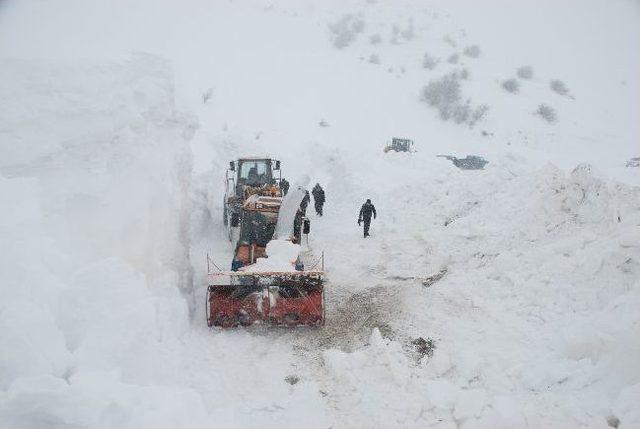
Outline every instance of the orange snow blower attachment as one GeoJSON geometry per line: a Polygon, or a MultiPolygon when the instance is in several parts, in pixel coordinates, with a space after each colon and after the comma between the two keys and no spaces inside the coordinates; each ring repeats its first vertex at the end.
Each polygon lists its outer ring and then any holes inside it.
{"type": "Polygon", "coordinates": [[[261,324],[292,327],[297,326],[319,326],[325,324],[324,305],[323,271],[300,271],[296,272],[210,272],[206,306],[208,327],[216,326],[225,328],[261,324]]]}
{"type": "MultiPolygon", "coordinates": [[[[237,237],[230,271],[222,271],[207,256],[208,268],[208,283],[206,309],[207,325],[225,328],[258,324],[289,326],[316,326],[324,324],[324,257],[314,261],[311,250],[299,245],[302,235],[309,232],[308,222],[304,222],[301,206],[305,193],[303,188],[297,187],[284,197],[278,182],[273,179],[272,170],[280,170],[279,161],[259,158],[246,158],[238,161],[238,184],[234,184],[227,173],[227,190],[225,200],[225,219],[229,219],[229,238],[237,237]],[[215,266],[219,271],[212,272],[210,266],[215,266]]],[[[236,171],[236,163],[232,163],[229,171],[236,171]]]]}

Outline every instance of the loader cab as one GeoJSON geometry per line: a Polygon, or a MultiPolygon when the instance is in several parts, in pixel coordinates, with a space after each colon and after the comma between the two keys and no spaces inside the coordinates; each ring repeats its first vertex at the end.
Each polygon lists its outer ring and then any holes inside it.
{"type": "Polygon", "coordinates": [[[267,158],[241,158],[236,161],[231,161],[227,170],[225,195],[228,196],[234,195],[239,198],[242,198],[244,187],[254,187],[261,188],[265,186],[270,186],[278,184],[281,180],[280,161],[267,158]]]}
{"type": "Polygon", "coordinates": [[[266,196],[281,197],[281,192],[277,186],[281,180],[280,161],[265,157],[245,157],[229,163],[229,167],[226,171],[223,211],[223,224],[228,227],[229,240],[233,242],[233,229],[239,227],[243,202],[249,197],[256,194],[266,196]]]}
{"type": "Polygon", "coordinates": [[[280,163],[279,161],[268,159],[240,159],[231,165],[231,170],[237,172],[236,185],[253,186],[257,186],[272,185],[276,184],[276,180],[274,176],[274,171],[279,171],[280,163]]]}

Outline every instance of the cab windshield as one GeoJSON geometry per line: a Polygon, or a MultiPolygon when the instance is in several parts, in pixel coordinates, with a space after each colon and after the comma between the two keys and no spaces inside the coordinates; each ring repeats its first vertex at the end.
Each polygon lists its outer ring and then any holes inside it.
{"type": "Polygon", "coordinates": [[[271,164],[270,160],[253,160],[249,161],[245,160],[240,162],[239,173],[239,183],[243,183],[249,185],[257,185],[270,184],[272,181],[272,177],[271,164]]]}

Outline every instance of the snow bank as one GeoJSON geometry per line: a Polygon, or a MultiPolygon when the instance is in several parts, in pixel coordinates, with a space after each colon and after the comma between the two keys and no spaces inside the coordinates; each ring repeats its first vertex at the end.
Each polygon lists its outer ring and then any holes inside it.
{"type": "Polygon", "coordinates": [[[332,381],[332,398],[342,404],[340,408],[344,413],[337,418],[345,427],[359,427],[374,424],[373,427],[387,427],[405,425],[417,418],[421,418],[422,410],[431,408],[430,400],[422,388],[422,394],[409,390],[415,388],[418,380],[412,378],[409,360],[398,343],[384,339],[376,327],[370,336],[369,345],[352,353],[347,353],[337,350],[328,350],[323,353],[323,359],[332,381]]]}
{"type": "Polygon", "coordinates": [[[375,422],[374,427],[382,428],[391,426],[414,427],[426,427],[441,421],[462,422],[481,416],[488,401],[487,392],[480,388],[469,389],[457,380],[453,381],[433,374],[430,363],[413,361],[408,351],[404,349],[399,342],[382,337],[379,330],[375,328],[370,337],[368,345],[351,353],[334,350],[325,351],[323,356],[331,381],[331,392],[339,402],[345,402],[343,410],[351,410],[340,417],[342,423],[349,427],[358,427],[375,422]]]}
{"type": "MultiPolygon", "coordinates": [[[[638,313],[631,309],[640,305],[640,249],[635,240],[640,222],[640,189],[608,180],[590,165],[582,164],[567,172],[551,165],[531,171],[519,158],[506,157],[495,161],[486,171],[462,172],[419,153],[411,157],[371,158],[368,169],[344,187],[361,181],[378,192],[372,198],[378,210],[371,241],[360,241],[347,213],[329,211],[317,223],[315,238],[334,260],[350,261],[344,264],[331,264],[331,277],[348,283],[351,289],[375,290],[370,284],[380,284],[400,298],[394,301],[384,292],[370,295],[371,306],[386,309],[388,316],[381,320],[378,313],[373,319],[393,338],[378,350],[376,340],[352,353],[332,350],[324,354],[333,394],[345,405],[340,416],[356,426],[379,419],[387,426],[425,427],[439,420],[468,427],[492,427],[547,426],[606,425],[607,416],[614,415],[633,427],[637,418],[628,406],[631,397],[639,400],[633,387],[639,381],[640,338],[638,313]],[[432,337],[437,345],[433,357],[418,365],[408,358],[411,337],[432,337]],[[401,360],[409,372],[398,386],[392,381],[393,365],[379,362],[383,359],[401,360]],[[445,266],[448,274],[426,289],[419,280],[445,266]],[[427,209],[397,210],[417,200],[425,202],[427,209]],[[417,396],[423,399],[417,413],[410,407],[417,396]],[[367,421],[364,410],[384,410],[367,421]],[[378,171],[389,171],[397,180],[380,177],[378,171]],[[372,405],[367,394],[385,399],[372,405]]],[[[335,193],[333,200],[338,207],[348,206],[352,201],[335,193]]],[[[361,330],[360,319],[354,319],[354,336],[361,330]]],[[[368,311],[369,306],[359,305],[351,311],[368,311]]],[[[343,164],[353,164],[355,160],[344,157],[343,164]]]]}
{"type": "Polygon", "coordinates": [[[180,292],[189,290],[188,229],[188,194],[190,179],[190,140],[196,122],[174,110],[172,75],[167,62],[152,56],[138,55],[124,62],[95,65],[0,59],[0,98],[10,101],[1,106],[7,146],[0,163],[0,193],[1,203],[0,220],[2,279],[0,294],[0,421],[10,426],[25,427],[58,426],[102,426],[147,427],[160,425],[191,426],[205,414],[200,397],[190,389],[153,386],[150,365],[161,343],[183,334],[189,327],[188,302],[180,292]]]}

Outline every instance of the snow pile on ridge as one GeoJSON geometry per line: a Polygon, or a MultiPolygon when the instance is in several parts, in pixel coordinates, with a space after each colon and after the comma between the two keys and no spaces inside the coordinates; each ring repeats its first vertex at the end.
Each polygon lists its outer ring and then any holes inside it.
{"type": "MultiPolygon", "coordinates": [[[[315,235],[334,260],[347,259],[356,252],[365,263],[332,267],[331,278],[362,288],[362,279],[381,285],[400,299],[393,300],[379,290],[375,295],[359,294],[377,297],[377,303],[366,306],[359,300],[355,311],[374,313],[373,324],[363,318],[366,325],[385,327],[391,338],[382,349],[376,340],[350,354],[335,350],[323,353],[332,382],[328,390],[343,406],[338,415],[351,426],[362,426],[373,420],[410,427],[425,427],[440,421],[472,427],[522,427],[525,421],[532,427],[604,425],[610,412],[631,427],[639,425],[638,416],[628,405],[639,398],[640,318],[636,309],[640,303],[640,243],[638,236],[640,221],[640,188],[609,181],[588,164],[580,164],[568,174],[552,165],[530,172],[519,158],[506,157],[495,161],[484,171],[463,171],[419,153],[410,158],[380,158],[380,163],[357,179],[377,189],[373,199],[381,216],[376,220],[371,241],[358,242],[350,225],[329,211],[321,221],[332,221],[330,231],[315,235]],[[437,345],[433,358],[417,364],[406,357],[411,338],[431,336],[437,345]],[[424,288],[420,279],[445,267],[448,273],[435,284],[424,288]],[[428,210],[396,210],[414,200],[426,201],[428,210]],[[395,370],[397,361],[404,361],[409,372],[405,383],[395,370]],[[372,416],[352,404],[366,402],[381,413],[372,416]],[[376,177],[376,171],[389,171],[398,179],[392,183],[376,177]]],[[[346,199],[335,204],[348,205],[346,199]]]]}
{"type": "MultiPolygon", "coordinates": [[[[399,342],[382,337],[379,329],[374,328],[366,346],[351,353],[334,350],[324,351],[323,359],[328,371],[331,387],[336,389],[334,394],[343,405],[342,410],[350,410],[349,414],[341,415],[341,420],[347,427],[358,427],[365,426],[372,421],[378,422],[376,427],[422,427],[435,425],[439,422],[471,422],[482,414],[488,403],[487,393],[484,388],[462,386],[459,381],[440,377],[443,373],[452,369],[451,363],[446,361],[446,353],[438,353],[438,358],[416,362],[410,359],[410,354],[402,348],[399,342]]],[[[498,417],[495,422],[499,424],[505,421],[498,417]]]]}
{"type": "Polygon", "coordinates": [[[272,240],[267,243],[266,250],[267,258],[258,258],[255,263],[241,269],[242,271],[251,272],[296,272],[295,265],[302,247],[287,240],[272,240]]]}

